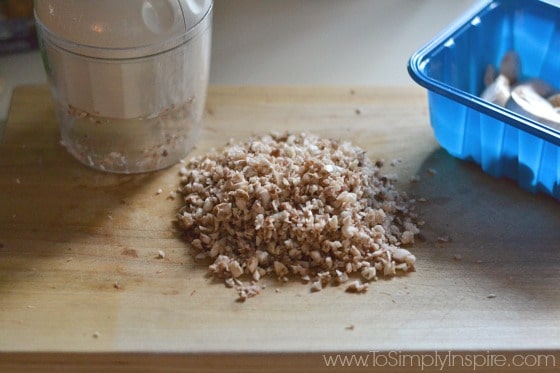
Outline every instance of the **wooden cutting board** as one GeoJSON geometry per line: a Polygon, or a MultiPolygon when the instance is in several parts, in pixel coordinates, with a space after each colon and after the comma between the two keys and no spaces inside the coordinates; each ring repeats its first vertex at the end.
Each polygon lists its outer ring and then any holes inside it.
{"type": "Polygon", "coordinates": [[[451,158],[435,141],[430,128],[425,92],[419,88],[380,88],[210,87],[203,134],[195,155],[223,145],[230,138],[241,140],[252,134],[278,130],[305,131],[351,141],[366,150],[372,159],[386,159],[385,172],[399,175],[399,188],[427,200],[416,207],[425,223],[422,230],[423,240],[410,249],[417,257],[417,271],[401,277],[374,282],[365,295],[347,294],[342,287],[333,287],[311,294],[309,286],[295,281],[284,284],[268,279],[265,291],[244,303],[236,302],[236,292],[205,276],[205,266],[195,263],[171,224],[181,201],[166,198],[178,185],[178,166],[159,172],[133,176],[106,175],[80,165],[60,146],[57,125],[48,89],[43,86],[25,86],[15,89],[4,140],[0,145],[0,352],[0,367],[154,368],[194,366],[198,370],[222,370],[226,364],[238,364],[248,370],[266,365],[314,370],[326,367],[322,353],[389,351],[451,351],[468,355],[469,351],[553,351],[560,367],[560,207],[554,199],[521,191],[514,183],[484,175],[477,166],[451,158]],[[158,250],[165,251],[165,259],[158,259],[158,250]],[[416,184],[409,181],[415,175],[421,178],[416,184]]]}

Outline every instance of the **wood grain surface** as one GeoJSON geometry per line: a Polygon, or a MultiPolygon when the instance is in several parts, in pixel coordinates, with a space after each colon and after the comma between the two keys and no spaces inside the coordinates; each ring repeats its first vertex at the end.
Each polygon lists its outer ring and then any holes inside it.
{"type": "Polygon", "coordinates": [[[451,158],[435,141],[430,128],[426,96],[420,88],[342,87],[210,87],[203,133],[194,155],[225,144],[229,138],[241,140],[252,134],[276,130],[305,131],[352,142],[366,150],[372,159],[386,159],[385,172],[399,175],[398,187],[411,195],[427,199],[416,207],[424,222],[421,239],[410,249],[417,257],[417,271],[404,276],[372,283],[367,294],[346,294],[343,287],[330,287],[316,294],[299,282],[279,283],[272,279],[263,281],[268,287],[258,296],[240,304],[234,291],[207,277],[205,266],[194,262],[172,223],[181,201],[166,198],[179,185],[178,166],[150,174],[127,176],[100,173],[79,164],[60,146],[56,118],[47,87],[25,86],[15,89],[3,143],[0,147],[0,367],[88,367],[141,367],[166,368],[149,357],[155,356],[176,368],[191,361],[199,371],[223,368],[220,360],[240,363],[249,370],[269,363],[312,371],[325,367],[321,353],[388,351],[507,351],[552,351],[560,367],[560,208],[554,199],[520,190],[513,182],[488,177],[477,166],[451,158]],[[421,180],[415,184],[408,181],[416,174],[421,180]],[[165,259],[158,259],[159,249],[165,252],[165,259]],[[388,161],[400,159],[393,167],[388,161]],[[289,364],[282,356],[292,356],[289,364]]]}

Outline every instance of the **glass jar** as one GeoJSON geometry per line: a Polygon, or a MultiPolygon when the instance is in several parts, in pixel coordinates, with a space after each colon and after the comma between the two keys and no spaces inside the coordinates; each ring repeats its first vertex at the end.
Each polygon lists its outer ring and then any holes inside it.
{"type": "Polygon", "coordinates": [[[124,1],[104,0],[35,0],[35,16],[42,55],[59,121],[62,143],[71,154],[84,164],[99,170],[118,173],[134,173],[158,170],[175,164],[192,150],[199,136],[205,103],[210,60],[212,0],[128,0],[124,1]]]}

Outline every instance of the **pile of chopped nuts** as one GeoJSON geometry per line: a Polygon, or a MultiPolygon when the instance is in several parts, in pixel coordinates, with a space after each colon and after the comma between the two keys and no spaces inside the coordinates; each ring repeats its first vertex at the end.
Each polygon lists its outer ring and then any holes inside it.
{"type": "Polygon", "coordinates": [[[265,275],[272,275],[285,282],[294,275],[305,282],[311,282],[311,291],[318,291],[330,284],[347,284],[346,291],[359,293],[367,291],[369,282],[380,276],[393,276],[399,271],[405,272],[414,270],[415,256],[400,246],[412,244],[418,232],[413,201],[396,189],[391,178],[380,174],[383,161],[372,163],[363,150],[350,144],[303,133],[299,134],[283,133],[253,137],[242,143],[229,142],[224,149],[194,158],[180,171],[181,181],[180,191],[184,199],[184,204],[177,216],[178,223],[195,250],[195,259],[212,261],[208,268],[212,275],[222,277],[228,286],[236,288],[242,299],[259,294],[258,280],[265,275]],[[242,278],[249,278],[250,285],[242,283],[242,278]]]}

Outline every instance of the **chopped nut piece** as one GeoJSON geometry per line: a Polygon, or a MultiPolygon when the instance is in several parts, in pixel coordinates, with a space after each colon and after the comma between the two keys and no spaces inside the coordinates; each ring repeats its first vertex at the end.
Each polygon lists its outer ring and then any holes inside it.
{"type": "Polygon", "coordinates": [[[347,274],[348,273],[337,270],[335,271],[336,275],[336,283],[340,284],[345,283],[349,279],[347,274]]]}
{"type": "Polygon", "coordinates": [[[250,298],[259,295],[262,289],[262,287],[257,284],[253,283],[249,285],[241,285],[237,286],[236,290],[237,290],[239,298],[237,299],[242,302],[243,302],[248,298],[250,298]]]}
{"type": "Polygon", "coordinates": [[[243,270],[238,262],[234,260],[235,261],[230,262],[228,267],[229,271],[233,277],[233,278],[237,278],[241,276],[243,274],[243,270]]]}
{"type": "Polygon", "coordinates": [[[377,279],[376,275],[376,271],[375,267],[367,267],[369,268],[364,268],[361,273],[362,277],[366,280],[369,281],[377,279]]]}
{"type": "Polygon", "coordinates": [[[350,283],[349,283],[347,287],[346,288],[346,292],[357,293],[363,293],[367,291],[369,287],[369,286],[366,282],[365,284],[360,282],[361,281],[354,281],[350,283]]]}
{"type": "Polygon", "coordinates": [[[409,244],[414,243],[414,234],[410,231],[404,231],[402,234],[401,239],[401,243],[404,244],[409,244]]]}
{"type": "Polygon", "coordinates": [[[323,288],[321,281],[314,281],[311,286],[311,291],[314,292],[318,292],[322,290],[323,288]]]}
{"type": "Polygon", "coordinates": [[[235,282],[234,282],[233,278],[227,278],[225,281],[225,285],[228,287],[233,288],[235,286],[235,282]]]}
{"type": "Polygon", "coordinates": [[[258,260],[256,257],[252,257],[247,260],[247,269],[249,272],[250,273],[255,273],[256,269],[257,271],[258,264],[258,260]]]}
{"type": "Polygon", "coordinates": [[[256,270],[257,271],[253,272],[253,280],[255,281],[259,281],[261,277],[261,275],[260,271],[256,270]]]}
{"type": "Polygon", "coordinates": [[[392,251],[392,258],[402,263],[406,263],[413,268],[416,260],[415,256],[411,254],[408,250],[401,248],[394,248],[392,251]]]}
{"type": "Polygon", "coordinates": [[[278,261],[275,261],[274,264],[274,270],[278,277],[283,277],[288,274],[288,268],[282,263],[278,261]]]}
{"type": "Polygon", "coordinates": [[[165,257],[166,256],[164,251],[160,250],[158,250],[157,260],[158,259],[164,259],[165,257]]]}

